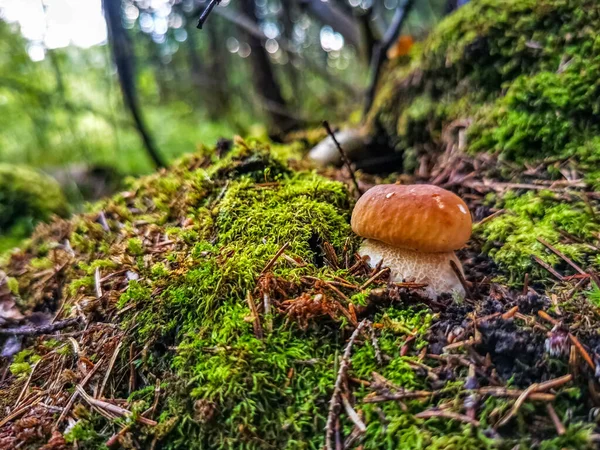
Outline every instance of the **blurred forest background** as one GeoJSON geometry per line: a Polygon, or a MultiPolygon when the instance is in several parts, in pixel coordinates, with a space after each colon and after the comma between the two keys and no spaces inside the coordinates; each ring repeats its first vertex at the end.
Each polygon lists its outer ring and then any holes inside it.
{"type": "MultiPolygon", "coordinates": [[[[191,150],[200,142],[213,145],[220,136],[263,134],[300,125],[318,124],[324,117],[334,122],[360,113],[361,100],[368,78],[370,39],[381,37],[400,0],[224,0],[214,10],[203,30],[196,29],[197,18],[207,2],[191,0],[106,0],[107,5],[120,16],[112,36],[126,39],[117,43],[133,71],[127,79],[157,151],[166,161],[191,150]]],[[[108,39],[102,0],[0,0],[0,162],[27,164],[49,170],[75,163],[113,167],[121,173],[136,174],[151,171],[152,163],[124,101],[108,39]]],[[[421,35],[445,13],[446,0],[417,1],[403,32],[421,35]]]]}
{"type": "Polygon", "coordinates": [[[202,30],[196,28],[199,16],[209,3],[203,0],[0,0],[0,252],[11,248],[32,232],[35,221],[48,219],[51,213],[80,211],[85,202],[110,194],[125,176],[146,173],[184,153],[194,151],[199,144],[214,145],[220,137],[244,136],[277,137],[291,130],[318,126],[324,118],[337,125],[360,121],[370,82],[370,64],[374,50],[392,27],[401,10],[406,12],[400,32],[419,40],[444,15],[461,4],[460,0],[221,0],[202,30]],[[61,194],[53,179],[37,179],[29,169],[41,170],[58,181],[67,201],[55,199],[61,194]]]}

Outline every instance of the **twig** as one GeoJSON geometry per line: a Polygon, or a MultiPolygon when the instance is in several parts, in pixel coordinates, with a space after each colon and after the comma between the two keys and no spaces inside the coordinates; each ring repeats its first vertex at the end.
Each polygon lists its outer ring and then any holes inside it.
{"type": "Polygon", "coordinates": [[[0,329],[0,336],[16,335],[25,336],[34,336],[53,333],[54,332],[78,324],[81,320],[78,318],[71,318],[51,324],[36,326],[25,326],[14,328],[0,329]]]}
{"type": "Polygon", "coordinates": [[[560,436],[565,435],[566,431],[565,427],[558,416],[552,404],[548,403],[546,407],[548,414],[552,421],[557,431],[557,434],[560,436]]]}
{"type": "Polygon", "coordinates": [[[479,226],[489,221],[494,219],[499,216],[505,213],[506,211],[505,209],[501,209],[497,211],[482,219],[476,224],[475,225],[479,226]]]}
{"type": "Polygon", "coordinates": [[[263,339],[263,332],[257,308],[255,303],[249,290],[246,297],[249,308],[251,309],[252,319],[252,323],[255,337],[259,339],[263,339]]]}
{"type": "Polygon", "coordinates": [[[274,265],[280,256],[283,254],[290,244],[289,242],[286,242],[277,252],[264,268],[259,275],[260,276],[264,274],[270,270],[274,265]]]}
{"type": "MultiPolygon", "coordinates": [[[[77,398],[79,394],[77,389],[71,396],[68,402],[63,411],[52,429],[57,430],[60,424],[65,418],[69,412],[77,398]]],[[[77,386],[83,388],[99,368],[104,359],[103,356],[77,386]]]]}
{"type": "Polygon", "coordinates": [[[343,392],[341,395],[342,402],[344,406],[346,412],[351,421],[352,421],[361,433],[366,432],[366,426],[352,406],[349,401],[346,395],[343,392]]]}
{"type": "Polygon", "coordinates": [[[38,393],[38,397],[29,404],[24,406],[8,415],[1,420],[0,421],[0,428],[12,420],[20,416],[26,412],[42,400],[42,394],[38,393]]]}
{"type": "Polygon", "coordinates": [[[568,333],[568,336],[571,341],[575,346],[581,355],[585,360],[594,372],[596,369],[596,367],[587,351],[585,349],[577,337],[570,333],[568,333]]]}
{"type": "Polygon", "coordinates": [[[202,12],[200,16],[198,21],[197,26],[198,29],[202,29],[204,24],[206,21],[208,17],[216,5],[217,5],[222,1],[220,0],[210,0],[210,2],[207,6],[202,12]]]}
{"type": "Polygon", "coordinates": [[[562,259],[574,269],[578,272],[583,275],[589,275],[570,259],[546,241],[540,237],[537,237],[537,239],[540,243],[546,247],[552,252],[562,259]]]}
{"type": "Polygon", "coordinates": [[[352,182],[359,196],[362,196],[363,192],[360,188],[356,179],[354,171],[348,158],[345,152],[337,140],[327,121],[323,121],[323,125],[330,136],[334,142],[341,156],[343,162],[349,171],[352,182]]]}
{"type": "Polygon", "coordinates": [[[534,383],[522,392],[522,394],[518,397],[510,411],[498,422],[497,426],[501,427],[507,424],[518,412],[520,408],[530,395],[537,392],[543,392],[553,388],[561,386],[571,381],[573,377],[569,374],[559,378],[554,379],[541,383],[534,383]]]}
{"type": "Polygon", "coordinates": [[[370,326],[371,322],[364,318],[358,325],[352,334],[344,351],[338,372],[336,381],[334,386],[334,390],[329,405],[329,410],[326,425],[326,446],[327,450],[335,450],[335,424],[338,418],[341,392],[343,383],[350,365],[350,358],[353,345],[355,341],[365,326],[370,326]]]}
{"type": "MultiPolygon", "coordinates": [[[[133,414],[128,410],[117,405],[101,400],[95,399],[85,392],[85,391],[81,386],[76,386],[76,392],[91,406],[95,408],[101,409],[115,415],[122,417],[131,417],[133,414]]],[[[138,416],[134,419],[138,422],[144,425],[152,426],[156,426],[157,422],[151,419],[146,418],[142,416],[138,416]]]]}
{"type": "Polygon", "coordinates": [[[364,283],[359,288],[361,291],[367,288],[371,283],[377,279],[382,275],[390,271],[390,267],[385,267],[370,278],[364,283]]]}
{"type": "Polygon", "coordinates": [[[31,367],[31,371],[26,382],[23,387],[15,403],[15,409],[18,407],[23,397],[29,386],[36,368],[41,361],[41,359],[40,359],[31,367]]]}
{"type": "Polygon", "coordinates": [[[470,424],[479,428],[480,422],[465,415],[448,411],[444,411],[436,409],[432,409],[421,412],[415,415],[416,418],[424,419],[433,418],[443,418],[462,422],[470,424]]]}
{"type": "Polygon", "coordinates": [[[538,257],[532,254],[531,258],[538,264],[550,273],[555,276],[558,280],[563,281],[564,281],[564,276],[559,273],[549,265],[543,261],[538,257]]]}
{"type": "Polygon", "coordinates": [[[99,299],[101,298],[103,294],[101,285],[101,281],[100,271],[99,267],[96,267],[94,278],[95,284],[96,298],[99,299]]]}
{"type": "Polygon", "coordinates": [[[559,323],[560,322],[553,318],[544,311],[543,310],[539,310],[537,314],[541,318],[555,326],[559,324],[559,323]]]}
{"type": "Polygon", "coordinates": [[[501,315],[501,317],[503,320],[507,320],[513,317],[518,312],[519,308],[519,306],[518,305],[508,310],[508,311],[501,315]]]}
{"type": "Polygon", "coordinates": [[[376,360],[379,366],[383,365],[383,360],[377,337],[375,333],[375,328],[371,326],[371,340],[373,348],[374,348],[376,360]]]}
{"type": "Polygon", "coordinates": [[[428,391],[405,391],[401,392],[387,394],[377,395],[370,395],[366,396],[363,400],[364,403],[380,403],[390,401],[399,401],[404,400],[431,397],[436,393],[428,391]]]}
{"type": "MultiPolygon", "coordinates": [[[[503,387],[483,387],[474,391],[481,395],[488,395],[494,397],[519,398],[518,397],[523,394],[523,390],[514,389],[510,389],[503,387]]],[[[552,401],[557,397],[553,394],[545,393],[531,393],[528,398],[533,401],[552,401]]]]}
{"type": "Polygon", "coordinates": [[[124,342],[120,341],[113,352],[110,361],[109,359],[109,364],[103,380],[99,390],[96,397],[102,397],[103,392],[107,383],[117,358],[121,347],[124,342]]]}
{"type": "Polygon", "coordinates": [[[134,342],[131,342],[129,349],[129,391],[130,395],[135,390],[136,380],[136,375],[135,366],[133,361],[136,355],[134,351],[135,349],[134,342]]]}
{"type": "Polygon", "coordinates": [[[452,269],[456,275],[464,289],[466,297],[470,297],[470,284],[465,278],[463,273],[455,262],[456,261],[450,260],[450,265],[452,269]]]}

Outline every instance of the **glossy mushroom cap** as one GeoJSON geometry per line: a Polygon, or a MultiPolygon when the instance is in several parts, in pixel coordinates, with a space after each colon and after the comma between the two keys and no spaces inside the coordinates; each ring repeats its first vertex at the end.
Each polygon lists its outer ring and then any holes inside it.
{"type": "Polygon", "coordinates": [[[472,224],[471,215],[465,202],[452,192],[433,185],[388,185],[375,186],[367,191],[358,201],[353,212],[351,222],[353,231],[360,236],[379,241],[394,247],[421,252],[436,253],[451,252],[464,246],[471,236],[472,224]]]}

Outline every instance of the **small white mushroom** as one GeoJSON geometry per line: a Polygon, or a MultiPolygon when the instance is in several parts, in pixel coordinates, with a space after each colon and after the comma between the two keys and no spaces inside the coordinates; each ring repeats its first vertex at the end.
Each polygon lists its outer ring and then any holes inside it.
{"type": "Polygon", "coordinates": [[[472,220],[467,206],[462,199],[451,192],[433,185],[378,185],[367,191],[358,201],[352,214],[352,228],[356,234],[366,238],[359,251],[360,256],[367,256],[369,264],[374,267],[381,262],[391,270],[391,280],[396,282],[409,281],[427,284],[425,292],[428,297],[435,298],[444,292],[464,296],[464,289],[451,265],[452,260],[462,272],[462,267],[454,251],[464,246],[470,237],[472,228],[472,220]]]}

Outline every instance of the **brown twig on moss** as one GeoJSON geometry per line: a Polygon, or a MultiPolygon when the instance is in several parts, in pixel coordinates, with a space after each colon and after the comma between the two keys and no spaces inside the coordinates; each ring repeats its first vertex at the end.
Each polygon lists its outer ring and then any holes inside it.
{"type": "Polygon", "coordinates": [[[342,160],[344,164],[347,168],[349,172],[352,182],[359,196],[362,196],[363,192],[359,186],[353,169],[349,160],[345,152],[337,140],[328,122],[323,120],[323,125],[330,136],[334,142],[341,156],[342,160]]]}
{"type": "Polygon", "coordinates": [[[560,281],[564,281],[564,276],[559,273],[553,268],[548,264],[543,261],[538,257],[536,255],[532,255],[531,257],[533,261],[534,261],[543,268],[558,279],[560,281]]]}
{"type": "Polygon", "coordinates": [[[259,276],[260,276],[269,271],[274,265],[280,256],[283,254],[290,244],[289,242],[286,242],[277,252],[273,257],[267,264],[261,272],[259,276]]]}
{"type": "MultiPolygon", "coordinates": [[[[119,417],[132,417],[133,413],[126,409],[112,403],[96,399],[86,393],[82,387],[76,385],[76,392],[93,408],[105,411],[112,415],[115,415],[119,417]]],[[[138,415],[135,420],[143,425],[152,426],[156,426],[158,422],[138,415]]]]}
{"type": "Polygon", "coordinates": [[[357,326],[350,337],[344,351],[338,372],[332,396],[329,405],[329,410],[326,425],[326,446],[327,450],[333,450],[336,448],[335,443],[335,424],[339,417],[340,403],[343,385],[349,368],[351,364],[350,359],[353,346],[357,338],[365,327],[369,327],[372,323],[364,318],[357,326]]]}
{"type": "Polygon", "coordinates": [[[252,323],[255,337],[262,340],[264,335],[260,321],[260,317],[255,303],[249,290],[246,297],[249,308],[251,312],[252,318],[252,323]]]}
{"type": "Polygon", "coordinates": [[[123,343],[124,342],[120,341],[115,348],[112,355],[106,372],[96,397],[102,397],[103,393],[115,363],[119,353],[121,347],[122,347],[123,343]]]}
{"type": "Polygon", "coordinates": [[[554,408],[551,403],[547,403],[546,407],[548,414],[552,421],[556,429],[558,435],[561,436],[565,434],[566,433],[566,429],[565,427],[558,416],[554,408]]]}
{"type": "Polygon", "coordinates": [[[436,409],[431,409],[422,412],[415,415],[416,418],[424,419],[435,418],[441,418],[453,420],[473,425],[473,426],[478,427],[480,426],[480,422],[465,415],[453,412],[436,409]]]}
{"type": "Polygon", "coordinates": [[[389,273],[391,268],[387,267],[386,267],[381,270],[371,277],[364,283],[359,288],[361,291],[365,289],[372,283],[385,273],[389,273]]]}
{"type": "Polygon", "coordinates": [[[571,341],[575,346],[588,365],[589,365],[592,370],[595,371],[596,367],[592,359],[581,343],[578,338],[571,333],[568,333],[568,336],[571,341]]]}
{"type": "Polygon", "coordinates": [[[366,426],[355,409],[351,405],[347,395],[343,392],[341,395],[342,402],[345,409],[346,413],[350,419],[355,425],[358,430],[362,433],[366,432],[366,426]]]}
{"type": "Polygon", "coordinates": [[[573,376],[569,374],[562,377],[557,378],[541,383],[534,383],[522,392],[515,402],[515,403],[508,413],[498,422],[497,426],[501,427],[507,424],[518,412],[523,403],[527,400],[530,395],[534,393],[543,392],[564,385],[572,380],[573,376]]]}
{"type": "MultiPolygon", "coordinates": [[[[71,396],[65,407],[63,411],[56,422],[53,428],[55,430],[57,430],[62,421],[65,419],[77,398],[80,393],[76,390],[71,396]]],[[[83,379],[76,387],[80,387],[83,388],[100,367],[104,360],[103,356],[90,370],[83,379]]]]}
{"type": "Polygon", "coordinates": [[[565,261],[569,265],[579,273],[583,275],[589,275],[569,258],[557,249],[542,238],[537,236],[538,243],[539,242],[546,247],[553,253],[565,261]]]}

